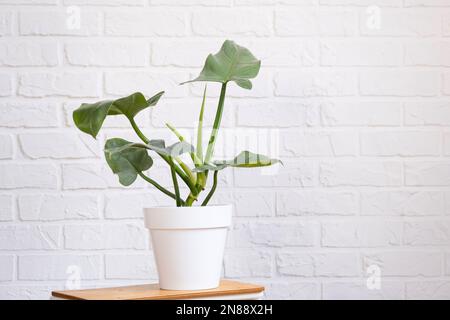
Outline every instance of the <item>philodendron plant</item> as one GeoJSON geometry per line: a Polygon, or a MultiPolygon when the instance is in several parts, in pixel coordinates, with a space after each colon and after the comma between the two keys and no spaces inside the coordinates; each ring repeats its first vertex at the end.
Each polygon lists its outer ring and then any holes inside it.
{"type": "Polygon", "coordinates": [[[160,92],[148,99],[142,93],[138,92],[116,100],[107,100],[94,103],[85,103],[73,112],[73,119],[76,126],[82,131],[96,138],[107,116],[124,115],[142,142],[132,142],[119,138],[107,139],[104,149],[105,158],[113,173],[118,175],[120,183],[125,186],[131,185],[139,176],[165,194],[175,200],[177,206],[192,206],[198,199],[201,192],[205,190],[210,171],[213,175],[213,183],[211,189],[200,205],[206,206],[217,188],[219,171],[228,167],[248,168],[268,166],[281,161],[247,151],[240,152],[234,159],[227,161],[213,161],[214,148],[221,122],[228,83],[232,82],[245,89],[252,89],[251,79],[255,78],[259,72],[261,62],[247,49],[238,45],[232,41],[226,40],[218,53],[209,55],[199,76],[192,80],[182,83],[197,82],[221,82],[221,90],[212,130],[205,154],[202,145],[203,119],[206,96],[206,85],[203,95],[199,116],[196,147],[189,144],[181,134],[171,124],[165,124],[177,137],[180,142],[167,146],[164,140],[158,139],[150,139],[140,130],[134,119],[137,114],[143,110],[156,105],[165,92],[160,92]],[[152,158],[155,154],[163,159],[170,168],[173,185],[173,192],[165,188],[145,173],[153,164],[152,158]],[[183,181],[189,189],[189,193],[185,199],[180,195],[179,178],[183,181]],[[189,153],[192,163],[191,167],[181,159],[181,155],[189,153]]]}

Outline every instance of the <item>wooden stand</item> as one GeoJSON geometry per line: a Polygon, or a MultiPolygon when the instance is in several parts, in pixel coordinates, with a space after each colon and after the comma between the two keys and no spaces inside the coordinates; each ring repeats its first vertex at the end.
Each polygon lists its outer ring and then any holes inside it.
{"type": "Polygon", "coordinates": [[[229,300],[249,300],[262,298],[264,290],[262,286],[244,283],[228,280],[222,280],[218,288],[207,290],[189,291],[160,290],[158,284],[152,284],[107,288],[79,290],[57,291],[52,291],[52,298],[56,300],[60,299],[69,300],[152,300],[175,299],[194,300],[200,299],[229,300]]]}

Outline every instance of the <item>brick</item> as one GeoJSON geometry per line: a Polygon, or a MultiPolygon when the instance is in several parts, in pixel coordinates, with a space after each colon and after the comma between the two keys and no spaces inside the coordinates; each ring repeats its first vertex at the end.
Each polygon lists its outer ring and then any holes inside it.
{"type": "Polygon", "coordinates": [[[64,9],[45,10],[34,11],[28,10],[21,11],[19,15],[19,29],[21,35],[30,35],[77,36],[94,36],[100,34],[100,22],[98,13],[94,12],[82,11],[80,10],[79,14],[80,22],[78,26],[76,22],[77,15],[73,13],[68,12],[64,9]]]}
{"type": "Polygon", "coordinates": [[[321,105],[321,120],[324,126],[393,126],[400,125],[402,120],[402,108],[400,103],[392,102],[364,102],[326,102],[321,105]]]}
{"type": "Polygon", "coordinates": [[[10,96],[12,93],[12,79],[11,75],[2,73],[1,75],[0,73],[0,96],[10,96]]]}
{"type": "Polygon", "coordinates": [[[150,4],[153,5],[175,6],[193,6],[197,5],[204,6],[210,6],[214,7],[221,6],[230,6],[232,1],[230,0],[150,0],[150,4]]]}
{"type": "Polygon", "coordinates": [[[0,159],[11,159],[13,156],[14,152],[13,145],[13,141],[11,136],[9,135],[0,135],[0,144],[2,148],[0,150],[0,159]]]}
{"type": "Polygon", "coordinates": [[[413,300],[447,300],[450,293],[450,281],[440,280],[434,281],[415,281],[406,283],[406,298],[413,300]]]}
{"type": "Polygon", "coordinates": [[[404,299],[404,284],[401,282],[381,281],[381,289],[369,289],[366,283],[366,279],[349,282],[339,282],[323,283],[323,299],[328,300],[397,300],[404,299]]]}
{"type": "Polygon", "coordinates": [[[423,252],[419,251],[415,252],[407,251],[390,251],[388,252],[368,253],[362,255],[364,264],[364,269],[374,264],[379,266],[381,269],[381,277],[390,276],[437,276],[441,274],[442,254],[437,252],[423,252]]]}
{"type": "Polygon", "coordinates": [[[294,282],[292,281],[286,282],[271,282],[265,286],[265,298],[271,300],[316,300],[320,299],[320,285],[316,283],[300,282],[294,282]]]}
{"type": "Polygon", "coordinates": [[[444,132],[443,137],[444,142],[443,147],[443,151],[444,155],[450,155],[450,132],[444,132]]]}
{"type": "Polygon", "coordinates": [[[146,208],[158,206],[168,205],[172,204],[172,200],[164,198],[158,194],[151,194],[147,192],[146,193],[132,194],[123,194],[125,193],[106,195],[105,198],[105,217],[109,219],[118,219],[139,218],[143,218],[143,209],[146,208]]]}
{"type": "Polygon", "coordinates": [[[105,34],[111,36],[143,37],[150,36],[182,36],[186,34],[187,24],[185,13],[180,11],[164,10],[142,10],[144,9],[126,10],[120,10],[107,12],[105,16],[105,34]]]}
{"type": "Polygon", "coordinates": [[[274,39],[271,46],[268,46],[266,41],[256,40],[247,40],[249,41],[242,40],[242,45],[250,49],[263,63],[263,68],[269,66],[312,66],[317,64],[319,59],[319,52],[317,43],[313,40],[296,39],[295,41],[280,39],[274,39]]]}
{"type": "Polygon", "coordinates": [[[450,164],[446,161],[413,161],[405,163],[405,184],[409,186],[446,186],[450,185],[450,164]]]}
{"type": "Polygon", "coordinates": [[[318,183],[318,169],[316,163],[301,161],[288,161],[284,161],[284,166],[278,166],[278,165],[267,168],[262,168],[254,170],[244,169],[235,169],[235,186],[242,187],[274,187],[272,186],[286,187],[316,186],[318,183]]]}
{"type": "Polygon", "coordinates": [[[57,108],[56,103],[39,101],[40,102],[0,102],[0,127],[8,127],[12,128],[17,127],[30,127],[28,128],[37,127],[55,127],[58,125],[57,108]]]}
{"type": "Polygon", "coordinates": [[[440,155],[441,143],[441,132],[425,131],[385,131],[381,132],[363,132],[361,135],[361,154],[371,156],[413,156],[440,155]]]}
{"type": "Polygon", "coordinates": [[[275,86],[275,95],[282,97],[317,97],[348,96],[355,95],[357,91],[357,78],[355,73],[346,71],[347,72],[338,71],[334,72],[324,71],[317,72],[291,71],[281,71],[276,73],[274,78],[275,86]]]}
{"type": "Polygon", "coordinates": [[[104,189],[112,187],[120,187],[118,179],[112,172],[106,163],[91,163],[89,164],[64,164],[62,167],[62,172],[63,188],[67,190],[82,189],[104,189]]]}
{"type": "Polygon", "coordinates": [[[349,132],[309,132],[287,131],[282,131],[280,134],[281,145],[280,156],[345,156],[356,155],[359,149],[358,142],[358,137],[355,133],[349,132]]]}
{"type": "Polygon", "coordinates": [[[433,246],[446,245],[450,242],[450,220],[434,220],[432,221],[411,221],[405,222],[404,229],[404,243],[407,245],[429,245],[433,246]]]}
{"type": "Polygon", "coordinates": [[[318,108],[311,104],[302,102],[298,103],[285,103],[276,102],[269,104],[260,103],[246,104],[239,104],[237,111],[237,124],[240,126],[267,127],[293,127],[314,125],[318,123],[318,108]]]}
{"type": "Polygon", "coordinates": [[[62,244],[61,227],[54,225],[25,225],[5,225],[0,228],[0,250],[53,250],[60,249],[62,244]]]}
{"type": "Polygon", "coordinates": [[[98,41],[94,42],[90,41],[70,41],[65,46],[65,55],[69,64],[80,66],[113,66],[140,67],[148,65],[148,63],[150,56],[149,47],[147,43],[143,41],[136,42],[126,41],[128,42],[106,41],[98,41]]]}
{"type": "Polygon", "coordinates": [[[0,13],[0,36],[10,35],[11,34],[12,18],[12,13],[7,11],[4,11],[0,13]]]}
{"type": "Polygon", "coordinates": [[[160,91],[165,91],[164,97],[170,97],[174,98],[187,96],[187,86],[179,86],[180,83],[187,80],[187,74],[183,73],[177,73],[157,74],[153,72],[126,72],[107,72],[105,75],[105,89],[108,94],[121,96],[130,94],[133,92],[139,91],[148,96],[152,96],[160,91]]]}
{"type": "Polygon", "coordinates": [[[104,224],[100,225],[96,224],[88,225],[66,225],[64,230],[65,244],[65,249],[80,250],[123,249],[146,249],[147,230],[139,225],[132,223],[126,223],[124,224],[104,224]]]}
{"type": "Polygon", "coordinates": [[[303,9],[301,10],[284,9],[275,11],[275,31],[277,35],[284,36],[308,36],[312,35],[325,36],[351,36],[356,34],[357,26],[357,17],[354,12],[347,10],[307,10],[303,9]]]}
{"type": "Polygon", "coordinates": [[[57,185],[57,169],[54,165],[46,164],[20,164],[16,163],[14,164],[3,164],[0,168],[0,188],[8,189],[21,188],[35,188],[56,189],[57,185]]]}
{"type": "Polygon", "coordinates": [[[157,279],[158,277],[153,255],[149,254],[107,254],[105,257],[105,277],[108,279],[141,279],[145,280],[152,279],[157,279]]]}
{"type": "Polygon", "coordinates": [[[12,285],[4,285],[0,286],[0,299],[5,300],[48,300],[50,296],[52,290],[55,290],[55,286],[31,285],[30,284],[26,285],[19,285],[16,284],[12,285]]]}
{"type": "Polygon", "coordinates": [[[373,247],[394,246],[398,246],[402,244],[402,223],[399,221],[364,221],[355,222],[349,221],[338,221],[324,222],[322,225],[322,237],[321,242],[323,247],[353,247],[357,248],[362,247],[373,247]]]}
{"type": "Polygon", "coordinates": [[[360,31],[363,36],[378,36],[401,37],[424,37],[439,36],[441,29],[441,23],[432,12],[422,12],[406,9],[384,9],[381,13],[381,19],[379,27],[370,23],[372,21],[374,13],[372,12],[362,11],[360,15],[360,31]]]}
{"type": "Polygon", "coordinates": [[[446,0],[405,0],[405,6],[408,7],[446,7],[450,6],[450,3],[446,0]]]}
{"type": "Polygon", "coordinates": [[[18,4],[27,5],[36,5],[40,4],[47,5],[55,5],[57,4],[57,0],[1,0],[0,3],[1,4],[9,4],[20,5],[18,4]]]}
{"type": "Polygon", "coordinates": [[[439,88],[439,74],[433,71],[373,71],[369,72],[362,72],[360,76],[360,91],[362,95],[375,96],[424,96],[424,97],[437,95],[439,88]]]}
{"type": "Polygon", "coordinates": [[[419,43],[410,43],[405,45],[405,64],[413,66],[450,66],[450,42],[439,42],[435,41],[431,42],[426,42],[422,41],[419,43]]]}
{"type": "Polygon", "coordinates": [[[60,254],[56,255],[29,255],[19,256],[18,265],[18,278],[21,280],[68,280],[72,266],[78,268],[82,280],[100,279],[101,271],[101,259],[100,255],[85,255],[60,254]]]}
{"type": "Polygon", "coordinates": [[[0,195],[0,221],[9,221],[13,220],[13,197],[10,195],[0,195]]]}
{"type": "Polygon", "coordinates": [[[64,0],[64,4],[67,5],[76,5],[109,6],[123,6],[121,5],[130,6],[142,6],[146,4],[148,0],[97,0],[93,1],[89,0],[64,0]]]}
{"type": "Polygon", "coordinates": [[[442,17],[442,30],[443,36],[448,37],[450,36],[450,21],[449,19],[450,15],[447,14],[442,17]]]}
{"type": "Polygon", "coordinates": [[[202,67],[204,63],[204,58],[200,58],[218,50],[218,45],[216,41],[206,40],[198,40],[194,41],[190,40],[181,39],[175,42],[171,41],[160,41],[152,43],[151,57],[152,65],[163,66],[197,67],[202,67]]]}
{"type": "Polygon", "coordinates": [[[18,93],[26,97],[66,96],[71,97],[98,97],[100,93],[100,78],[98,74],[93,72],[75,72],[53,73],[33,72],[20,75],[18,93]]]}
{"type": "Polygon", "coordinates": [[[95,219],[99,217],[98,198],[94,195],[63,195],[41,194],[28,194],[24,195],[20,195],[18,199],[19,213],[21,220],[42,221],[66,220],[73,219],[95,219]]]}
{"type": "Polygon", "coordinates": [[[353,192],[348,191],[336,192],[314,191],[292,191],[277,192],[277,215],[282,216],[316,215],[354,215],[359,211],[358,202],[358,196],[353,192]]]}
{"type": "Polygon", "coordinates": [[[217,9],[204,14],[204,12],[194,12],[192,18],[192,29],[194,34],[202,36],[228,36],[232,35],[237,36],[269,36],[272,32],[272,21],[270,12],[260,9],[242,9],[238,10],[224,9],[217,9]]]}
{"type": "Polygon", "coordinates": [[[318,242],[319,236],[319,226],[317,223],[308,221],[302,222],[265,222],[259,221],[261,222],[253,222],[242,224],[237,224],[231,233],[231,242],[234,247],[250,247],[254,246],[273,247],[290,247],[294,246],[298,247],[302,246],[307,247],[315,246],[318,242]]]}
{"type": "Polygon", "coordinates": [[[320,182],[325,186],[397,186],[402,184],[402,166],[400,162],[386,161],[337,161],[333,163],[329,162],[323,162],[320,166],[320,182]]]}
{"type": "Polygon", "coordinates": [[[393,42],[366,40],[362,41],[356,41],[353,39],[350,41],[322,41],[320,49],[321,55],[321,65],[326,66],[395,66],[400,65],[402,61],[403,49],[401,44],[393,42]]]}
{"type": "Polygon", "coordinates": [[[87,158],[98,157],[102,154],[98,141],[91,138],[83,134],[71,133],[59,133],[44,133],[22,134],[19,135],[19,139],[22,150],[25,155],[33,159],[46,158],[58,159],[71,158],[87,158]]]}
{"type": "MultiPolygon", "coordinates": [[[[195,101],[186,100],[185,102],[165,102],[163,106],[159,107],[153,108],[151,112],[151,124],[155,127],[167,128],[166,123],[168,122],[177,129],[182,128],[196,128],[198,124],[198,118],[202,101],[195,100],[195,101]],[[172,116],[177,113],[177,118],[172,116]]],[[[234,118],[233,110],[226,110],[223,114],[221,125],[221,128],[225,127],[229,127],[233,124],[234,118]]],[[[215,114],[213,112],[204,113],[204,128],[213,123],[215,114]]],[[[179,130],[182,135],[188,140],[194,131],[190,129],[191,130],[179,130]]],[[[212,99],[208,100],[210,105],[212,103],[212,99]]],[[[193,140],[194,146],[196,140],[193,140]]]]}
{"type": "Polygon", "coordinates": [[[247,249],[225,253],[224,259],[224,273],[225,277],[233,278],[252,277],[257,277],[268,278],[272,276],[272,255],[266,251],[246,250],[247,249]]]}
{"type": "Polygon", "coordinates": [[[58,62],[57,42],[44,42],[40,43],[27,41],[9,41],[7,42],[0,43],[0,65],[7,66],[56,66],[58,62]]]}
{"type": "Polygon", "coordinates": [[[0,255],[0,266],[1,264],[0,273],[0,282],[3,281],[12,281],[14,276],[14,269],[15,265],[14,260],[14,256],[10,255],[0,255]]]}
{"type": "Polygon", "coordinates": [[[403,2],[403,0],[319,0],[320,5],[339,6],[364,6],[362,7],[371,6],[380,6],[397,7],[401,7],[403,2]]]}
{"type": "Polygon", "coordinates": [[[296,251],[284,251],[277,254],[276,261],[277,269],[280,274],[286,276],[296,276],[311,277],[315,276],[332,277],[345,277],[358,276],[360,272],[360,268],[358,260],[358,255],[354,253],[348,253],[344,252],[338,253],[308,253],[296,251]]]}
{"type": "Polygon", "coordinates": [[[442,192],[436,191],[411,191],[396,190],[392,191],[386,191],[364,192],[361,193],[361,215],[384,215],[407,216],[436,215],[440,215],[444,213],[444,197],[442,192]]]}
{"type": "Polygon", "coordinates": [[[444,73],[443,78],[443,86],[442,84],[443,89],[443,93],[446,95],[450,95],[450,73],[444,73]]]}
{"type": "Polygon", "coordinates": [[[235,215],[239,217],[262,217],[273,216],[275,211],[275,197],[273,192],[268,192],[260,191],[256,192],[252,191],[239,191],[234,194],[233,200],[235,215]]]}
{"type": "Polygon", "coordinates": [[[416,126],[450,126],[450,103],[444,101],[440,102],[435,102],[427,101],[425,102],[409,102],[405,103],[404,113],[405,121],[405,125],[416,126]]]}

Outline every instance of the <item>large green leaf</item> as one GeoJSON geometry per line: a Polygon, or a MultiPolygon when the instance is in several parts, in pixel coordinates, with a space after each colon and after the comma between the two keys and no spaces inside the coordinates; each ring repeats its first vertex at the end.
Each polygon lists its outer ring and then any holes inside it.
{"type": "Polygon", "coordinates": [[[143,171],[147,170],[152,166],[153,162],[152,158],[148,154],[147,150],[139,144],[133,143],[123,139],[117,138],[107,140],[104,151],[106,160],[113,172],[118,175],[120,183],[125,186],[131,185],[136,179],[138,174],[143,171]]]}
{"type": "Polygon", "coordinates": [[[160,92],[147,100],[142,93],[136,92],[126,97],[115,100],[108,100],[96,102],[91,104],[85,103],[73,112],[73,119],[76,126],[82,131],[89,134],[95,138],[100,130],[107,115],[111,115],[112,116],[121,114],[125,116],[129,119],[133,119],[139,112],[151,106],[156,105],[159,100],[164,93],[165,92],[160,92]]]}
{"type": "Polygon", "coordinates": [[[269,166],[278,163],[283,163],[279,160],[270,158],[264,155],[258,154],[253,153],[249,151],[244,151],[234,158],[234,159],[226,161],[216,161],[211,164],[205,164],[194,169],[193,171],[197,172],[210,171],[216,171],[221,170],[227,167],[248,168],[260,167],[269,166]]]}
{"type": "Polygon", "coordinates": [[[233,81],[242,88],[249,89],[253,88],[250,80],[256,77],[259,71],[261,62],[247,49],[227,39],[223,44],[219,52],[213,55],[211,53],[207,58],[201,74],[195,79],[186,82],[207,81],[225,83],[233,81]]]}

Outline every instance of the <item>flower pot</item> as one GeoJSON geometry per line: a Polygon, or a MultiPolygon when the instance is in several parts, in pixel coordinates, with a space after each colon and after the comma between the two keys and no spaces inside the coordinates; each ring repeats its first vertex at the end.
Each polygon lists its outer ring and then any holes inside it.
{"type": "Polygon", "coordinates": [[[160,288],[168,290],[196,290],[216,288],[219,284],[224,251],[228,229],[231,224],[232,208],[230,204],[225,206],[185,207],[170,207],[148,208],[144,209],[145,225],[150,231],[159,279],[160,288]]]}

